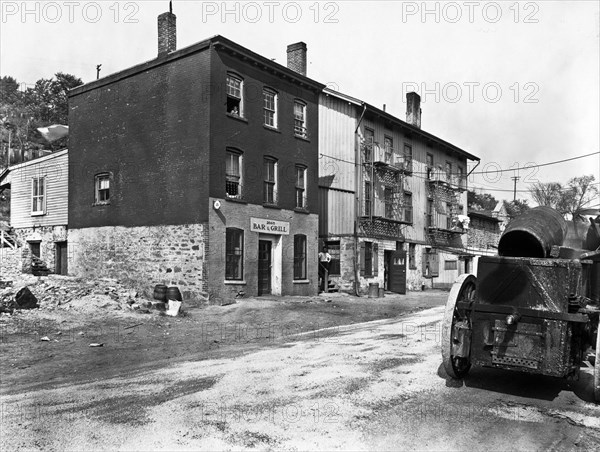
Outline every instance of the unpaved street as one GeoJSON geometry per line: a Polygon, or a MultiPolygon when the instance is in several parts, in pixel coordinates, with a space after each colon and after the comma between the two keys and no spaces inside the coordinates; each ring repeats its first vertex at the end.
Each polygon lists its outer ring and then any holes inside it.
{"type": "MultiPolygon", "coordinates": [[[[591,372],[585,371],[580,381],[572,382],[486,369],[474,369],[465,382],[448,381],[442,369],[439,345],[443,307],[439,306],[394,318],[338,327],[288,337],[229,353],[225,347],[217,358],[206,354],[148,367],[141,366],[108,378],[61,381],[46,385],[26,385],[32,382],[15,382],[13,389],[3,386],[1,450],[303,450],[594,450],[600,447],[600,407],[591,402],[591,372]]],[[[112,350],[107,346],[97,350],[109,357],[112,350]]],[[[144,352],[150,362],[152,352],[144,352]]]]}

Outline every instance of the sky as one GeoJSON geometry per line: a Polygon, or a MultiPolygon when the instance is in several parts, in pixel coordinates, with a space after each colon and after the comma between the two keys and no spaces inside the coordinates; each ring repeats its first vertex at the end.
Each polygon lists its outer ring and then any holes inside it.
{"type": "MultiPolygon", "coordinates": [[[[285,65],[287,44],[304,41],[308,48],[308,76],[332,88],[386,110],[401,119],[405,119],[407,91],[416,91],[422,96],[422,128],[482,159],[469,180],[469,186],[494,195],[498,199],[513,199],[513,176],[519,176],[517,198],[529,199],[527,188],[536,181],[565,183],[572,177],[593,174],[600,183],[600,1],[460,1],[456,2],[366,1],[275,1],[235,2],[174,0],[173,11],[177,16],[177,48],[182,48],[217,34],[222,35],[253,51],[285,65]],[[530,166],[591,154],[596,155],[535,169],[530,166]],[[497,169],[511,169],[498,174],[497,169]]],[[[63,1],[29,2],[1,0],[0,29],[0,76],[10,75],[26,86],[60,71],[70,73],[88,82],[96,78],[96,64],[102,64],[101,77],[154,58],[157,52],[157,16],[169,9],[169,1],[63,1]]]]}

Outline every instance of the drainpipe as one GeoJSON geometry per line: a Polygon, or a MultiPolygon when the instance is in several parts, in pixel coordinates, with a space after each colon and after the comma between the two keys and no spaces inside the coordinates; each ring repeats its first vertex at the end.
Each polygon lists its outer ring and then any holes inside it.
{"type": "Polygon", "coordinates": [[[358,236],[358,219],[360,211],[360,188],[361,186],[360,181],[362,173],[362,166],[360,163],[360,144],[358,132],[366,111],[366,105],[363,101],[363,110],[357,124],[355,131],[355,207],[354,230],[354,292],[355,296],[359,296],[359,266],[358,261],[359,257],[358,236]]]}

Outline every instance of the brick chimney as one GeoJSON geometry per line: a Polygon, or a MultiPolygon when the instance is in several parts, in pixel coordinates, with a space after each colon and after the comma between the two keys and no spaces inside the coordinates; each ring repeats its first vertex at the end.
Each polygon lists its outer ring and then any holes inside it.
{"type": "Polygon", "coordinates": [[[299,42],[292,44],[288,45],[287,50],[287,67],[292,70],[306,76],[307,64],[306,58],[307,54],[307,45],[303,42],[299,42]]]}
{"type": "Polygon", "coordinates": [[[170,1],[170,12],[166,12],[158,16],[158,56],[164,56],[176,50],[176,16],[172,12],[172,5],[170,1]]]}
{"type": "Polygon", "coordinates": [[[406,122],[421,129],[421,119],[420,96],[414,92],[410,92],[406,94],[407,105],[406,118],[406,122]]]}

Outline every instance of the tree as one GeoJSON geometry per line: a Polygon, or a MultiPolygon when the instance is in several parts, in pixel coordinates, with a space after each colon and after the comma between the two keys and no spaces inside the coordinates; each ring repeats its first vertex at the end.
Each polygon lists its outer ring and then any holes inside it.
{"type": "Polygon", "coordinates": [[[0,140],[4,152],[9,146],[22,152],[34,149],[43,149],[57,150],[67,146],[67,137],[52,143],[47,143],[40,135],[36,128],[44,127],[54,124],[68,124],[68,90],[83,84],[81,79],[70,74],[59,72],[51,79],[41,79],[36,82],[33,88],[29,88],[23,92],[19,91],[17,81],[9,76],[5,76],[0,79],[0,140]]]}
{"type": "Polygon", "coordinates": [[[469,209],[474,210],[494,210],[498,202],[492,194],[486,193],[479,194],[472,190],[468,190],[467,197],[467,204],[469,209]]]}
{"type": "Polygon", "coordinates": [[[593,202],[598,200],[599,191],[593,175],[586,175],[588,176],[575,177],[569,180],[566,188],[563,194],[563,206],[564,214],[570,215],[574,221],[584,221],[585,218],[582,212],[585,209],[593,202]]]}
{"type": "Polygon", "coordinates": [[[565,217],[569,217],[575,221],[582,221],[584,218],[582,211],[598,198],[598,189],[593,175],[575,177],[569,180],[565,187],[556,182],[534,184],[529,190],[534,200],[538,205],[551,207],[557,210],[565,217]]]}
{"type": "Polygon", "coordinates": [[[517,200],[519,199],[509,202],[505,200],[503,203],[508,215],[511,219],[516,217],[527,211],[530,207],[527,202],[527,200],[517,200]]]}
{"type": "Polygon", "coordinates": [[[528,189],[534,201],[540,206],[547,206],[555,209],[564,214],[564,209],[563,202],[564,198],[563,193],[563,188],[561,184],[556,182],[544,183],[540,182],[536,182],[528,189]]]}

